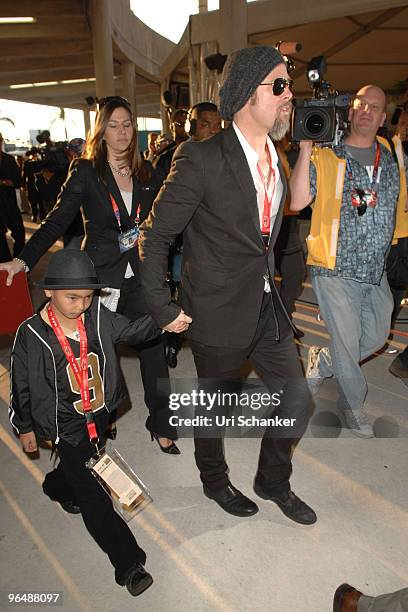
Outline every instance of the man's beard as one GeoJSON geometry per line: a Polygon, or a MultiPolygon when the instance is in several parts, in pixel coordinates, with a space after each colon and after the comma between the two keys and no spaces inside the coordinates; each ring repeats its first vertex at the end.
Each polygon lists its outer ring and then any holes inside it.
{"type": "Polygon", "coordinates": [[[290,119],[291,115],[285,113],[284,117],[279,114],[278,115],[273,126],[270,131],[269,134],[272,140],[277,141],[281,140],[289,130],[290,126],[290,119]]]}

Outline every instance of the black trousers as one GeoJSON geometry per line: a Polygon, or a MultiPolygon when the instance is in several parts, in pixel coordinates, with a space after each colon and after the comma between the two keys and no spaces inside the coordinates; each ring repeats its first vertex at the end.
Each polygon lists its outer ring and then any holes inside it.
{"type": "MultiPolygon", "coordinates": [[[[141,373],[144,389],[144,399],[149,412],[149,416],[146,422],[147,428],[161,437],[165,437],[173,440],[177,440],[177,429],[169,424],[171,413],[169,409],[169,398],[170,390],[168,366],[165,357],[165,349],[162,335],[156,340],[135,346],[139,356],[141,373]]],[[[129,279],[125,279],[121,287],[121,293],[117,311],[133,320],[148,313],[142,288],[134,276],[129,279]]]]}
{"type": "Polygon", "coordinates": [[[11,260],[12,259],[10,251],[8,245],[6,233],[7,232],[7,228],[1,224],[1,219],[0,221],[0,263],[7,262],[11,260]]]}
{"type": "Polygon", "coordinates": [[[275,255],[276,268],[280,271],[282,279],[280,285],[280,295],[288,313],[292,315],[295,309],[295,300],[301,295],[303,288],[302,284],[306,276],[306,267],[302,248],[294,252],[290,253],[281,252],[275,255]]]}
{"type": "Polygon", "coordinates": [[[115,511],[110,498],[88,469],[85,464],[95,452],[95,448],[86,437],[78,446],[73,446],[63,440],[58,442],[58,451],[60,462],[57,469],[47,475],[43,484],[43,490],[54,502],[72,501],[80,506],[82,517],[87,529],[98,545],[108,556],[115,570],[115,579],[118,584],[124,585],[136,562],[145,564],[146,554],[138,545],[134,536],[128,526],[115,511]]]}
{"type": "Polygon", "coordinates": [[[11,232],[11,235],[14,242],[13,253],[13,257],[17,257],[22,250],[25,244],[25,229],[23,223],[22,216],[17,204],[16,198],[14,193],[11,194],[7,193],[0,193],[0,205],[2,209],[0,213],[0,223],[11,232]]]}
{"type": "MultiPolygon", "coordinates": [[[[311,411],[311,397],[303,373],[293,339],[291,328],[279,309],[273,306],[271,295],[265,293],[255,336],[250,346],[242,348],[227,348],[207,346],[196,342],[191,342],[192,349],[200,384],[203,379],[212,379],[212,386],[215,379],[225,382],[228,390],[228,381],[235,381],[239,379],[239,371],[248,358],[272,395],[283,390],[280,405],[273,411],[273,416],[297,420],[292,428],[267,427],[262,438],[256,479],[259,484],[273,494],[281,495],[290,490],[289,480],[292,472],[292,453],[294,446],[303,434],[307,426],[311,411]],[[280,339],[275,339],[279,327],[280,339]]],[[[199,430],[195,431],[195,457],[202,481],[207,487],[215,489],[229,484],[228,468],[224,455],[222,436],[210,437],[199,437],[199,430]]]]}

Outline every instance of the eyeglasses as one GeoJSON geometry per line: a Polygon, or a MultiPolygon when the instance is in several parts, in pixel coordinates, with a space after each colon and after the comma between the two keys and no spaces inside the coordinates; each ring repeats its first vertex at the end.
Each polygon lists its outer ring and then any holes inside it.
{"type": "Polygon", "coordinates": [[[129,101],[125,98],[121,96],[109,96],[98,99],[97,103],[98,107],[98,110],[101,110],[107,103],[112,102],[116,102],[124,104],[129,107],[131,107],[131,105],[129,101]]]}
{"type": "Polygon", "coordinates": [[[356,110],[365,110],[365,111],[369,110],[375,113],[380,111],[382,110],[380,105],[378,104],[372,104],[364,101],[360,99],[356,98],[353,103],[353,108],[356,110]]]}
{"type": "Polygon", "coordinates": [[[261,86],[271,85],[272,87],[272,91],[275,96],[281,96],[287,86],[290,90],[293,84],[293,80],[280,77],[273,81],[269,82],[260,83],[261,86]]]}
{"type": "Polygon", "coordinates": [[[179,127],[185,127],[186,122],[174,121],[173,120],[173,124],[179,127]]]}

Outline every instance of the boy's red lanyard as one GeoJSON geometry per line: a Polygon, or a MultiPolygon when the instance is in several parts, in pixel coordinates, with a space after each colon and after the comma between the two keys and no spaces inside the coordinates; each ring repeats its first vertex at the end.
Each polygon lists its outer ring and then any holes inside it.
{"type": "Polygon", "coordinates": [[[269,240],[270,233],[271,211],[272,202],[276,185],[275,174],[268,145],[266,143],[265,149],[269,168],[267,181],[263,174],[259,163],[258,161],[257,168],[258,172],[264,191],[264,197],[261,226],[261,232],[266,242],[269,240]],[[268,191],[272,178],[273,180],[273,186],[271,196],[272,197],[268,198],[268,191]]]}
{"type": "Polygon", "coordinates": [[[80,316],[77,320],[77,326],[80,338],[80,367],[78,364],[71,347],[52,309],[51,304],[47,308],[48,317],[54,332],[70,365],[77,381],[80,390],[84,413],[88,432],[91,443],[97,445],[99,440],[91,406],[88,379],[88,373],[87,340],[86,331],[80,316]]]}

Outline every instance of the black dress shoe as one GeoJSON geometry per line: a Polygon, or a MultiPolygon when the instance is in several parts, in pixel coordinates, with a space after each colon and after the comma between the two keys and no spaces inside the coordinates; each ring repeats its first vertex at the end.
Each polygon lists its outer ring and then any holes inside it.
{"type": "Polygon", "coordinates": [[[73,502],[71,501],[67,501],[65,502],[59,502],[64,511],[71,514],[80,514],[81,510],[79,506],[73,502]]]}
{"type": "Polygon", "coordinates": [[[203,488],[204,494],[210,499],[216,501],[221,508],[230,514],[241,517],[246,517],[254,515],[258,512],[258,506],[251,500],[245,496],[237,489],[230,483],[224,487],[217,489],[211,489],[204,485],[203,488]]]}
{"type": "Polygon", "coordinates": [[[129,592],[132,596],[137,596],[139,595],[152,585],[153,581],[152,577],[145,569],[141,563],[138,563],[133,570],[126,582],[126,587],[129,592]]]}
{"type": "Polygon", "coordinates": [[[291,491],[284,497],[278,497],[268,494],[268,492],[255,482],[254,489],[255,493],[261,498],[272,501],[278,505],[278,506],[285,515],[292,520],[298,523],[308,525],[313,524],[317,521],[317,517],[314,511],[304,502],[291,491]]]}
{"type": "Polygon", "coordinates": [[[358,608],[358,602],[362,594],[362,593],[353,587],[347,584],[341,584],[337,589],[334,595],[333,602],[333,612],[357,612],[358,608]]]}

